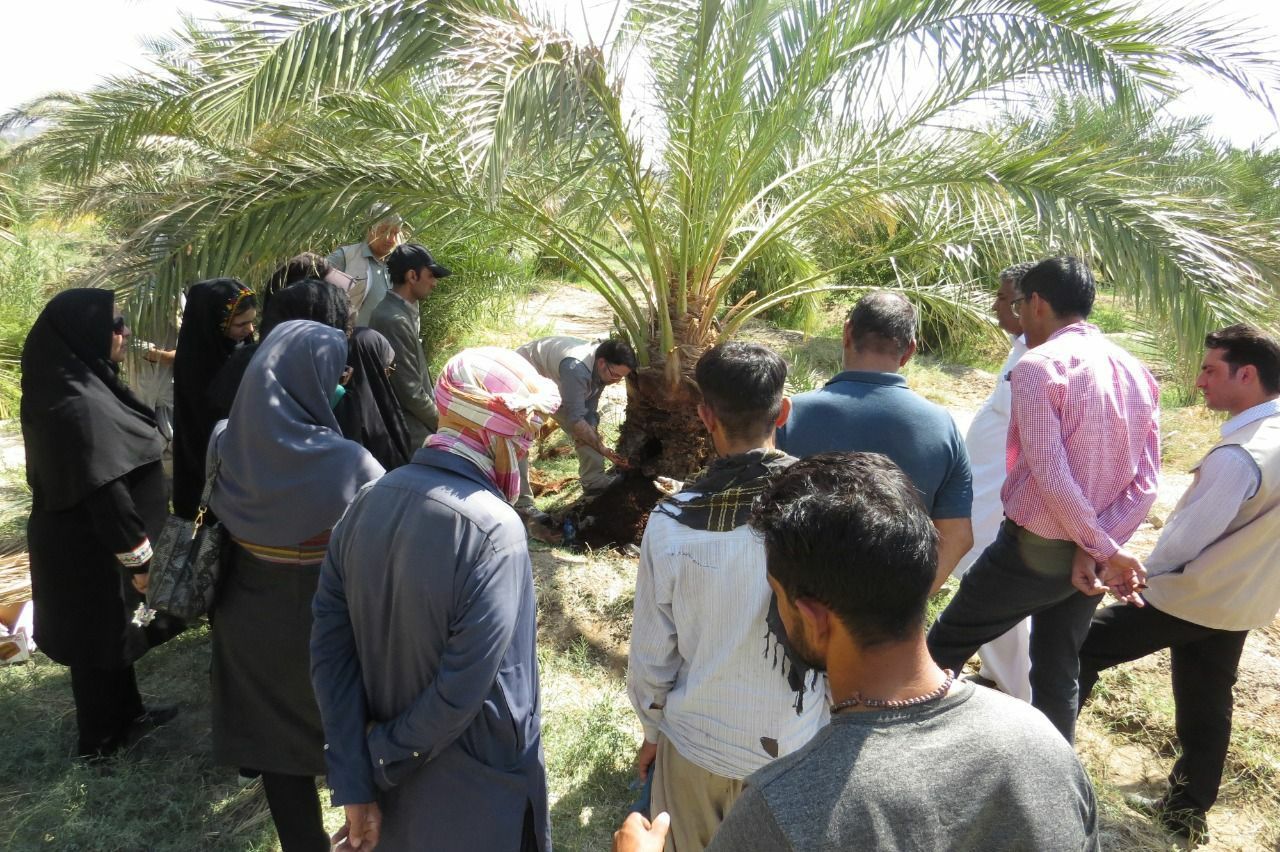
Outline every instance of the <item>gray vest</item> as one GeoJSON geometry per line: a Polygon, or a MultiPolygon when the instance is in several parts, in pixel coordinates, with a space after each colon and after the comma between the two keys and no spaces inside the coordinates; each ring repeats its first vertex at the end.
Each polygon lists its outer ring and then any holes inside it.
{"type": "Polygon", "coordinates": [[[581,361],[594,373],[596,343],[569,336],[552,336],[535,340],[523,345],[515,351],[530,362],[541,375],[559,384],[560,378],[559,368],[563,359],[572,357],[581,361]]]}
{"type": "MultiPolygon", "coordinates": [[[[1225,436],[1216,447],[1238,444],[1251,455],[1261,472],[1258,491],[1242,503],[1236,515],[1222,535],[1176,573],[1161,574],[1151,578],[1144,597],[1160,611],[1208,627],[1225,630],[1245,630],[1268,626],[1280,609],[1280,506],[1280,414],[1259,419],[1225,436]]],[[[1196,487],[1194,480],[1187,494],[1196,487]]]]}

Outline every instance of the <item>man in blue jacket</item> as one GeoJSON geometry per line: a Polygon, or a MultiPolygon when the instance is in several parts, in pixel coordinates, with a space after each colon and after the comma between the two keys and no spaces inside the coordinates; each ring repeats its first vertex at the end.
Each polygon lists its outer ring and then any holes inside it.
{"type": "Polygon", "coordinates": [[[517,463],[544,420],[560,403],[555,387],[512,351],[488,348],[467,350],[450,360],[439,383],[440,430],[404,465],[362,490],[335,528],[313,605],[312,678],[325,729],[328,776],[335,804],[345,806],[347,822],[336,839],[355,849],[514,852],[546,852],[550,849],[547,791],[541,743],[534,590],[524,525],[510,504],[520,492],[517,463]]]}

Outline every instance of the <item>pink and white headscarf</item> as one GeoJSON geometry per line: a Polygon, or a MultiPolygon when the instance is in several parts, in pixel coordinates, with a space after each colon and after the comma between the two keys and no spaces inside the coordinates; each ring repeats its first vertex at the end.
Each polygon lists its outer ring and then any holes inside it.
{"type": "Polygon", "coordinates": [[[525,454],[542,424],[560,405],[559,390],[553,382],[541,376],[529,362],[515,352],[493,347],[466,349],[446,362],[435,389],[435,398],[439,413],[438,431],[428,439],[426,446],[442,449],[467,459],[479,467],[498,487],[511,503],[517,499],[520,491],[519,458],[525,454]]]}

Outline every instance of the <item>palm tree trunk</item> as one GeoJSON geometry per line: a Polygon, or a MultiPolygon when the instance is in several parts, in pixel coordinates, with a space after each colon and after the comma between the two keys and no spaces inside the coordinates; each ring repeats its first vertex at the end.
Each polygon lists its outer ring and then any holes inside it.
{"type": "MultiPolygon", "coordinates": [[[[651,481],[659,475],[686,482],[704,466],[712,453],[710,440],[696,410],[701,397],[693,377],[694,364],[709,344],[704,339],[679,343],[670,356],[650,347],[650,363],[627,379],[628,402],[617,451],[629,460],[628,474],[582,508],[581,518],[592,517],[592,524],[583,528],[579,539],[593,547],[619,546],[640,541],[649,513],[661,495],[651,481]]],[[[690,313],[672,323],[678,340],[701,337],[698,317],[690,313]]]]}

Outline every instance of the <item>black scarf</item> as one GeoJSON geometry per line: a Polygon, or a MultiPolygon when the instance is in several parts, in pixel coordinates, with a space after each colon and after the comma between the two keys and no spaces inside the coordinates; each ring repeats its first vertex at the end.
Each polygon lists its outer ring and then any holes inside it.
{"type": "MultiPolygon", "coordinates": [[[[796,459],[777,449],[757,450],[717,459],[691,484],[685,487],[683,493],[696,495],[687,499],[660,502],[656,510],[672,518],[685,527],[713,532],[728,532],[746,523],[757,498],[766,491],[772,478],[794,463],[796,459]]],[[[772,656],[774,668],[779,666],[781,650],[781,667],[790,687],[796,694],[794,706],[798,715],[803,712],[806,679],[810,682],[807,689],[817,689],[817,672],[791,650],[778,609],[776,595],[771,595],[769,611],[766,617],[765,657],[772,656]]]]}
{"type": "Polygon", "coordinates": [[[686,527],[713,532],[728,532],[746,523],[756,498],[767,489],[770,479],[794,463],[796,459],[779,450],[756,449],[746,453],[715,459],[694,482],[685,486],[681,494],[695,496],[675,502],[661,502],[656,509],[686,527]]]}
{"type": "Polygon", "coordinates": [[[385,337],[373,329],[361,327],[356,330],[350,341],[348,363],[353,371],[344,396],[335,409],[335,414],[344,436],[361,444],[389,471],[408,462],[411,454],[410,441],[403,415],[386,373],[386,367],[394,363],[395,351],[385,337]]]}
{"type": "Polygon", "coordinates": [[[207,446],[214,425],[220,418],[210,398],[210,389],[214,379],[230,357],[238,343],[225,336],[227,325],[236,308],[251,292],[247,286],[234,278],[220,278],[196,283],[189,288],[179,333],[174,368],[174,441],[172,447],[174,459],[173,501],[175,514],[185,518],[194,518],[205,481],[204,475],[207,446]]]}
{"type": "Polygon", "coordinates": [[[314,321],[345,331],[349,329],[350,301],[346,293],[331,284],[315,279],[306,279],[287,286],[275,293],[263,310],[261,333],[264,338],[276,325],[289,320],[302,319],[314,321]]]}
{"type": "MultiPolygon", "coordinates": [[[[260,325],[260,337],[264,340],[273,328],[283,322],[298,319],[315,321],[343,331],[347,330],[351,304],[346,293],[331,285],[315,279],[308,279],[290,284],[275,292],[274,296],[262,309],[262,321],[260,325]]],[[[209,391],[209,398],[216,415],[215,421],[228,417],[237,392],[259,344],[250,344],[237,348],[214,380],[209,391]]]]}
{"type": "Polygon", "coordinates": [[[110,356],[114,310],[114,292],[96,289],[73,289],[57,294],[42,311],[27,336],[20,361],[22,370],[20,414],[27,460],[27,476],[36,506],[48,510],[63,510],[76,505],[96,489],[162,456],[163,445],[152,411],[124,385],[110,356]]]}

